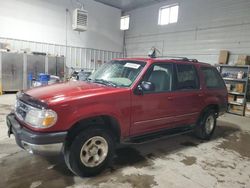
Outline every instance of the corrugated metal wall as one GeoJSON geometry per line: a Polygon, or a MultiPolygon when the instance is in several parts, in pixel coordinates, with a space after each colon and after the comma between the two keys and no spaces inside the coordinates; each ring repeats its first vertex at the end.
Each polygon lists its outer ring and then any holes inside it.
{"type": "Polygon", "coordinates": [[[73,46],[68,46],[56,44],[44,43],[39,42],[22,40],[6,38],[1,38],[0,36],[0,43],[6,43],[10,44],[12,52],[13,51],[19,51],[19,52],[25,49],[29,49],[31,51],[42,52],[53,55],[63,56],[67,57],[66,63],[67,67],[82,68],[86,70],[93,70],[99,67],[101,64],[106,62],[114,58],[119,58],[123,56],[121,52],[115,52],[98,49],[85,48],[73,46]]]}
{"type": "Polygon", "coordinates": [[[127,56],[131,57],[140,56],[146,56],[149,49],[153,46],[157,47],[162,53],[162,55],[184,56],[213,64],[218,62],[218,57],[220,49],[225,49],[231,52],[229,63],[234,64],[239,54],[250,54],[250,0],[183,0],[175,1],[171,0],[165,2],[131,11],[125,14],[129,14],[131,20],[130,29],[126,33],[126,48],[127,56]],[[173,4],[178,2],[179,6],[179,19],[177,24],[172,24],[164,26],[157,25],[158,19],[158,12],[160,7],[166,5],[173,4]]]}

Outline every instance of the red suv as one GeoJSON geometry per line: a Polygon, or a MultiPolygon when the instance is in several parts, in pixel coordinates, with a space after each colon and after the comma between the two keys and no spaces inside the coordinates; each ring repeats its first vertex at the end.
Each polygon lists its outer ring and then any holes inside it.
{"type": "Polygon", "coordinates": [[[201,139],[209,139],[213,134],[216,124],[216,118],[227,109],[227,91],[224,83],[218,71],[211,65],[186,59],[129,58],[131,59],[117,59],[103,65],[85,81],[72,81],[33,89],[18,93],[14,112],[7,116],[8,134],[14,133],[18,146],[32,152],[54,145],[61,146],[67,166],[71,171],[80,176],[92,176],[101,172],[112,159],[116,145],[120,143],[139,142],[164,135],[191,130],[201,139]]]}

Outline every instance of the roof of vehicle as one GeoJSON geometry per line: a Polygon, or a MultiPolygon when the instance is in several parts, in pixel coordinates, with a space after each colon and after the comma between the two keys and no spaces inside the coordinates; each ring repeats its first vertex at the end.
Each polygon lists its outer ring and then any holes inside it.
{"type": "Polygon", "coordinates": [[[200,62],[199,61],[195,59],[191,59],[179,57],[175,58],[121,58],[115,59],[113,60],[123,61],[121,60],[134,61],[141,61],[149,63],[160,62],[171,62],[178,63],[183,62],[197,64],[208,66],[211,66],[211,64],[200,62]]]}

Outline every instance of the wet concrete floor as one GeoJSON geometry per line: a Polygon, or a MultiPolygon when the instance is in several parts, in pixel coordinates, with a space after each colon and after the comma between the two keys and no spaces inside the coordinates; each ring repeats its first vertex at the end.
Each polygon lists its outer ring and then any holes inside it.
{"type": "Polygon", "coordinates": [[[182,135],[155,141],[144,144],[125,146],[117,150],[113,163],[108,169],[98,176],[90,178],[81,178],[77,177],[69,171],[65,164],[61,154],[52,154],[49,156],[44,156],[32,155],[18,148],[15,143],[13,136],[9,139],[6,135],[5,116],[11,108],[11,104],[7,104],[1,105],[1,95],[0,98],[0,171],[1,175],[0,182],[0,187],[13,188],[60,187],[98,187],[117,188],[134,187],[139,188],[162,187],[239,187],[250,188],[250,128],[249,119],[241,118],[231,115],[226,115],[219,119],[217,128],[213,137],[210,141],[206,142],[196,139],[190,134],[182,135]]]}

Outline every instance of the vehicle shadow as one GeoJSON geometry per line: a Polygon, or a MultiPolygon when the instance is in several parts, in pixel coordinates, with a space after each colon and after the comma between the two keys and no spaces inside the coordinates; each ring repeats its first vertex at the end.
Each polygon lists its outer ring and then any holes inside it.
{"type": "MultiPolygon", "coordinates": [[[[180,135],[173,137],[160,138],[159,140],[155,140],[151,142],[139,144],[130,144],[121,146],[119,149],[116,149],[116,154],[112,163],[112,164],[105,173],[113,172],[119,169],[123,168],[127,166],[142,167],[152,165],[151,158],[166,158],[170,154],[175,153],[184,149],[188,147],[197,147],[201,144],[208,142],[212,142],[222,138],[226,138],[233,134],[234,134],[242,130],[237,126],[237,125],[223,121],[219,121],[213,136],[209,141],[206,141],[198,139],[191,133],[180,135]]],[[[63,158],[64,157],[60,156],[60,167],[54,168],[54,170],[61,171],[64,175],[68,174],[67,166],[64,163],[63,158]]],[[[47,159],[52,165],[57,157],[46,157],[46,161],[47,159]]]]}
{"type": "Polygon", "coordinates": [[[233,134],[234,134],[242,130],[237,125],[230,123],[222,121],[218,121],[218,125],[211,139],[208,141],[201,140],[195,137],[193,133],[189,133],[172,137],[159,138],[159,140],[155,140],[151,142],[141,144],[129,145],[124,146],[116,150],[116,156],[113,163],[113,168],[116,169],[122,168],[126,166],[135,165],[135,167],[141,167],[151,165],[152,162],[150,162],[152,158],[167,158],[168,154],[172,154],[187,148],[188,147],[197,147],[201,144],[208,142],[212,142],[222,138],[226,138],[233,134]]]}

